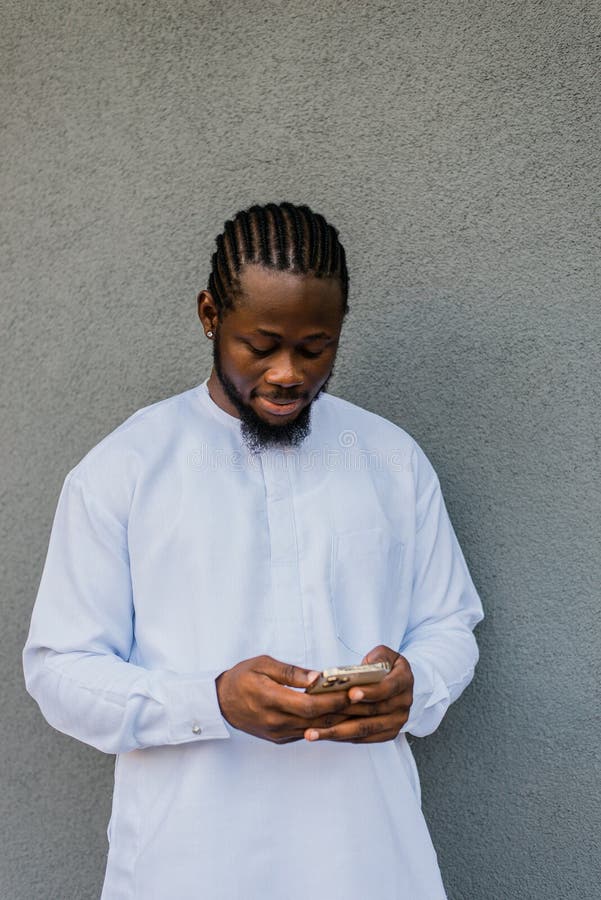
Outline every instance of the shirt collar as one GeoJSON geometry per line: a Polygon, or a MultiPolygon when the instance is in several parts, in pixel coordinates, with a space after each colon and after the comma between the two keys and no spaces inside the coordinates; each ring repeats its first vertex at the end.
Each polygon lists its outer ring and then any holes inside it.
{"type": "Polygon", "coordinates": [[[196,391],[197,395],[204,407],[213,417],[231,429],[240,430],[240,419],[228,413],[217,404],[210,395],[208,387],[209,376],[198,386],[196,391]]]}

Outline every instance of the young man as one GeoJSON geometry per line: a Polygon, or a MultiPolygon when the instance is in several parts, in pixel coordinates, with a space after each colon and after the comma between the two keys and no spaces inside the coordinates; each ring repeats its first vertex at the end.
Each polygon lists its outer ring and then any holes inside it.
{"type": "Polygon", "coordinates": [[[51,725],[106,752],[118,754],[104,900],[231,900],[386,897],[431,900],[445,897],[435,855],[421,811],[418,776],[405,734],[430,734],[471,678],[478,657],[472,630],[483,614],[446,511],[437,478],[426,457],[410,436],[390,422],[326,393],[347,305],[348,279],[344,251],[334,228],[306,207],[272,204],[238,213],[217,240],[208,289],[198,295],[199,318],[214,350],[214,369],[202,385],[139,411],[94,448],[68,475],[60,498],[24,658],[27,685],[51,725]],[[304,691],[323,667],[387,660],[392,670],[380,684],[312,696],[304,691]]]}

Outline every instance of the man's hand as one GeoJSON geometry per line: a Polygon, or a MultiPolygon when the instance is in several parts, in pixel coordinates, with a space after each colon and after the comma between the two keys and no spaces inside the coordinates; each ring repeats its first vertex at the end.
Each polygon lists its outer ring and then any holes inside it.
{"type": "Polygon", "coordinates": [[[369,652],[361,663],[372,663],[380,661],[388,661],[392,667],[390,673],[378,684],[351,688],[347,693],[352,703],[350,717],[330,727],[320,727],[312,726],[306,729],[304,737],[309,741],[329,740],[358,743],[384,742],[395,738],[407,720],[413,698],[413,675],[409,664],[405,658],[386,646],[378,646],[369,652]]]}
{"type": "Polygon", "coordinates": [[[217,695],[222,714],[228,723],[237,729],[279,744],[302,739],[309,728],[328,728],[344,721],[350,715],[356,715],[347,691],[339,691],[326,695],[310,695],[290,688],[307,688],[320,673],[283,663],[268,656],[260,656],[242,662],[221,674],[216,680],[217,695]]]}

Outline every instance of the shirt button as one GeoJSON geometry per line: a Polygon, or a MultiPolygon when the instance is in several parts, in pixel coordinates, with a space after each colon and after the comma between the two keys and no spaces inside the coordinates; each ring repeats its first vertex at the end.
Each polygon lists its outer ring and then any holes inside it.
{"type": "Polygon", "coordinates": [[[192,727],[192,733],[196,735],[201,733],[201,726],[195,723],[192,727]]]}

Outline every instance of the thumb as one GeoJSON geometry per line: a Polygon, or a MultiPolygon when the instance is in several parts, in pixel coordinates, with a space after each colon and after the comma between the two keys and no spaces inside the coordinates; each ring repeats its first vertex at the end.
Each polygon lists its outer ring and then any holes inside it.
{"type": "Polygon", "coordinates": [[[269,657],[265,657],[260,670],[273,680],[280,684],[298,688],[306,688],[318,677],[319,672],[279,661],[269,657]]]}

